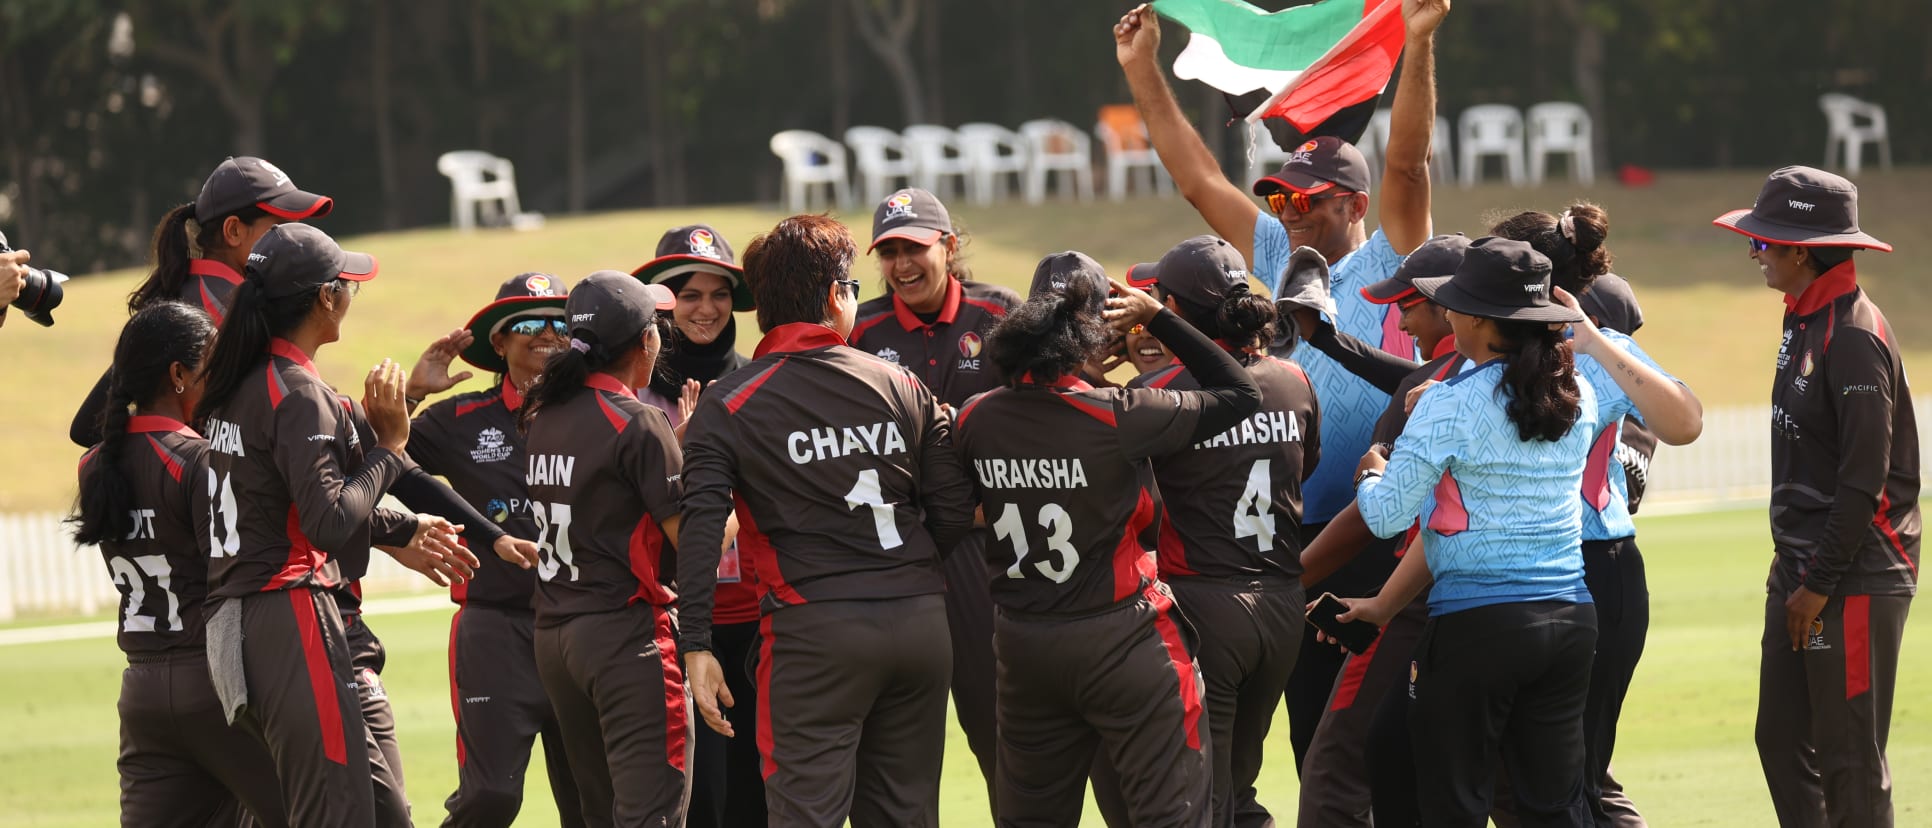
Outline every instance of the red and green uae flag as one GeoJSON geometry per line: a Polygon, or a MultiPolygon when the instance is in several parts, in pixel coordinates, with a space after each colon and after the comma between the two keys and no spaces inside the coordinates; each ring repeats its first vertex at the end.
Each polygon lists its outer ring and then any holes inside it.
{"type": "Polygon", "coordinates": [[[1400,0],[1326,0],[1270,13],[1240,0],[1155,0],[1154,10],[1189,29],[1191,38],[1173,66],[1176,77],[1201,81],[1232,96],[1262,90],[1273,94],[1246,116],[1249,121],[1280,118],[1299,136],[1333,135],[1357,141],[1392,74],[1405,39],[1400,0]]]}

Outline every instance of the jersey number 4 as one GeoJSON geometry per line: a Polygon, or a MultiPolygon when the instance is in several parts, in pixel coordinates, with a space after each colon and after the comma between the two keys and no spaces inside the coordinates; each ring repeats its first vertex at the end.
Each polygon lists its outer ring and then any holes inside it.
{"type": "MultiPolygon", "coordinates": [[[[1034,563],[1035,570],[1054,583],[1066,583],[1079,563],[1077,551],[1069,544],[1073,529],[1070,515],[1058,504],[1049,503],[1041,506],[1037,520],[1038,525],[1047,530],[1046,547],[1058,559],[1054,563],[1043,560],[1034,563]]],[[[1015,560],[1005,573],[1008,578],[1019,579],[1026,577],[1022,567],[1030,552],[1030,547],[1019,506],[1008,502],[992,526],[997,538],[1009,543],[1014,548],[1015,560]]]]}
{"type": "Polygon", "coordinates": [[[574,582],[578,580],[579,568],[574,562],[568,531],[571,520],[571,507],[567,504],[547,504],[532,502],[532,514],[538,526],[540,559],[537,569],[540,578],[547,582],[552,581],[564,568],[568,570],[567,581],[574,582]]]}
{"type": "Polygon", "coordinates": [[[1244,491],[1236,503],[1232,521],[1233,532],[1236,539],[1255,538],[1257,551],[1266,552],[1271,550],[1276,532],[1276,516],[1272,513],[1271,459],[1262,459],[1254,462],[1249,473],[1244,491]]]}
{"type": "Polygon", "coordinates": [[[208,471],[208,480],[210,501],[209,546],[210,558],[233,557],[239,550],[238,509],[232,486],[232,477],[219,476],[211,467],[208,471]]]}

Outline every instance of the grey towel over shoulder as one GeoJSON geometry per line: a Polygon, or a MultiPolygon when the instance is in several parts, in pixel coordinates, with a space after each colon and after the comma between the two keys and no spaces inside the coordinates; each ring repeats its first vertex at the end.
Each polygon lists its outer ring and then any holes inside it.
{"type": "Polygon", "coordinates": [[[246,706],[248,700],[243,661],[242,602],[238,600],[223,600],[216,602],[214,612],[207,618],[205,631],[208,663],[212,682],[226,720],[232,726],[246,706]]]}
{"type": "Polygon", "coordinates": [[[1285,359],[1298,343],[1298,332],[1293,313],[1296,308],[1308,308],[1327,314],[1332,320],[1337,314],[1336,305],[1329,291],[1330,268],[1324,257],[1312,247],[1301,246],[1292,253],[1274,297],[1280,320],[1277,325],[1275,340],[1270,347],[1270,354],[1285,359]]]}

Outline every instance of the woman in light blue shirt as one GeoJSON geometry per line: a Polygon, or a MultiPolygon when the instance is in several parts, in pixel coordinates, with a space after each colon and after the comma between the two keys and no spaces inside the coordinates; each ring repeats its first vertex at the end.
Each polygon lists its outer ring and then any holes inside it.
{"type": "Polygon", "coordinates": [[[1490,237],[1473,242],[1454,276],[1414,280],[1416,289],[1448,310],[1459,350],[1479,365],[1423,394],[1388,460],[1375,450],[1364,456],[1357,478],[1359,510],[1373,532],[1384,537],[1400,533],[1419,515],[1423,525],[1421,554],[1408,554],[1377,597],[1349,600],[1343,619],[1383,624],[1431,582],[1430,619],[1410,667],[1411,728],[1419,773],[1419,800],[1426,825],[1484,826],[1492,808],[1494,772],[1499,752],[1525,825],[1589,825],[1583,785],[1582,716],[1596,636],[1596,616],[1583,575],[1579,492],[1590,442],[1601,428],[1598,395],[1576,370],[1570,345],[1552,324],[1583,321],[1579,311],[1551,302],[1550,261],[1523,242],[1490,237]]]}

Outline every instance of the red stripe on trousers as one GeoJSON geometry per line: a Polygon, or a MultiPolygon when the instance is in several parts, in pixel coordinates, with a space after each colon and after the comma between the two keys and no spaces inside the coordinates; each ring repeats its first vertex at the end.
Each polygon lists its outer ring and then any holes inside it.
{"type": "Polygon", "coordinates": [[[330,663],[329,655],[321,637],[320,622],[314,603],[313,592],[308,589],[287,590],[301,641],[301,647],[314,697],[325,757],[333,763],[346,766],[346,750],[344,726],[337,694],[337,682],[330,663]]]}
{"type": "Polygon", "coordinates": [[[653,606],[654,633],[662,668],[665,691],[666,715],[666,750],[667,762],[682,773],[686,771],[687,746],[689,737],[688,708],[684,677],[682,673],[669,613],[664,608],[653,606]]]}
{"type": "Polygon", "coordinates": [[[771,724],[770,698],[773,640],[771,615],[767,614],[760,619],[760,656],[756,671],[756,681],[758,689],[756,741],[762,760],[761,779],[767,779],[776,772],[771,724]]]}
{"type": "Polygon", "coordinates": [[[458,726],[455,735],[455,746],[457,762],[460,769],[466,762],[466,748],[461,735],[461,720],[460,693],[457,677],[458,630],[463,609],[459,607],[451,622],[448,655],[450,696],[453,719],[458,726]]]}
{"type": "Polygon", "coordinates": [[[1184,710],[1183,726],[1188,747],[1197,751],[1201,749],[1199,725],[1202,713],[1201,693],[1192,657],[1188,654],[1179,631],[1169,614],[1170,600],[1150,589],[1149,597],[1154,603],[1156,614],[1154,625],[1164,645],[1179,680],[1180,694],[1184,710]]]}
{"type": "Polygon", "coordinates": [[[1846,597],[1843,610],[1843,632],[1846,678],[1845,699],[1852,699],[1869,691],[1871,683],[1870,631],[1869,627],[1870,595],[1851,595],[1846,597]]]}
{"type": "Polygon", "coordinates": [[[1351,708],[1358,696],[1365,677],[1382,640],[1379,635],[1368,649],[1360,654],[1350,654],[1328,710],[1338,711],[1351,708]]]}

